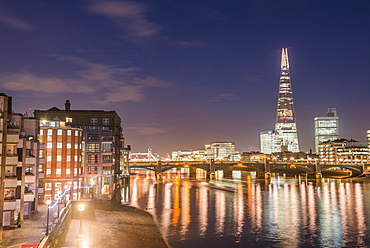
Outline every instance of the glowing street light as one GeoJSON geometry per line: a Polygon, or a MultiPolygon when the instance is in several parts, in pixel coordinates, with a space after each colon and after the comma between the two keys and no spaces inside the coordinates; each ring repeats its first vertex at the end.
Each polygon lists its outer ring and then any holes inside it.
{"type": "Polygon", "coordinates": [[[76,246],[77,248],[82,247],[83,240],[84,234],[83,236],[82,221],[82,214],[85,209],[85,204],[82,203],[78,205],[78,210],[80,213],[80,228],[79,232],[77,236],[77,244],[76,246]]]}

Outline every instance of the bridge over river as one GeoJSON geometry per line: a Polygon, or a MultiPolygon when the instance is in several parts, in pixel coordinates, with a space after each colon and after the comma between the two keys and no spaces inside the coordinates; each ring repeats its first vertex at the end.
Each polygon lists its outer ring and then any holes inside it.
{"type": "Polygon", "coordinates": [[[142,169],[150,170],[155,172],[157,179],[162,179],[162,173],[175,168],[179,169],[182,168],[189,168],[191,172],[198,168],[207,172],[207,177],[210,179],[215,179],[215,172],[222,170],[231,170],[237,167],[239,169],[246,169],[256,171],[265,178],[270,178],[272,172],[283,171],[289,169],[299,169],[318,178],[322,177],[322,171],[328,170],[334,168],[340,168],[347,169],[358,174],[360,174],[367,171],[367,165],[363,164],[352,164],[346,163],[340,164],[324,163],[320,163],[316,159],[313,164],[308,161],[284,161],[280,162],[267,160],[259,161],[216,161],[212,159],[207,161],[146,161],[148,162],[129,161],[128,166],[129,170],[142,169]]]}

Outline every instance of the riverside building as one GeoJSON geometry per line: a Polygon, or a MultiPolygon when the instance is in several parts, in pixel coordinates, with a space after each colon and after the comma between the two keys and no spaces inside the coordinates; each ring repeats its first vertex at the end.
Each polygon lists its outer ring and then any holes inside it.
{"type": "Polygon", "coordinates": [[[40,185],[43,187],[44,191],[40,197],[43,203],[50,199],[53,201],[57,199],[58,194],[61,194],[64,190],[69,188],[68,194],[66,194],[66,199],[79,199],[80,193],[81,193],[80,188],[83,175],[82,148],[83,150],[83,129],[79,128],[65,127],[59,120],[45,121],[45,120],[40,123],[40,129],[39,140],[46,145],[43,154],[45,159],[45,163],[42,167],[42,176],[40,179],[40,185]]]}
{"type": "Polygon", "coordinates": [[[118,177],[121,173],[120,168],[120,151],[124,146],[124,139],[122,134],[121,119],[115,111],[93,110],[72,110],[70,101],[66,100],[64,109],[60,109],[56,107],[46,110],[35,110],[35,116],[41,123],[54,120],[58,120],[61,126],[69,128],[79,128],[83,130],[82,134],[82,138],[85,144],[82,163],[83,165],[83,175],[82,186],[88,186],[93,187],[93,193],[98,194],[109,194],[115,189],[118,177]]]}
{"type": "Polygon", "coordinates": [[[29,217],[32,213],[37,212],[39,187],[38,184],[38,173],[39,165],[43,163],[43,160],[39,158],[40,153],[44,147],[37,141],[38,127],[37,119],[32,117],[24,116],[21,114],[12,112],[12,97],[8,96],[4,93],[0,93],[0,142],[1,146],[0,159],[0,178],[1,182],[0,193],[0,241],[2,237],[2,227],[11,226],[24,219],[29,217]]]}

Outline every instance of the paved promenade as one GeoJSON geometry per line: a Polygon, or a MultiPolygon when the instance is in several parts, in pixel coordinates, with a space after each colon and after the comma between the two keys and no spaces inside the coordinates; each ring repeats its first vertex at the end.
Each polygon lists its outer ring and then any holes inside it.
{"type": "Polygon", "coordinates": [[[46,219],[47,205],[38,205],[39,210],[38,213],[33,215],[29,219],[23,220],[21,228],[16,228],[9,230],[4,230],[3,235],[3,241],[0,241],[0,247],[3,248],[11,247],[18,248],[20,244],[36,244],[40,242],[41,233],[46,231],[46,219]]]}
{"type": "MultiPolygon", "coordinates": [[[[140,248],[144,247],[149,248],[166,248],[167,246],[160,233],[151,215],[144,211],[128,206],[122,206],[113,211],[95,210],[95,220],[83,220],[82,224],[85,241],[88,245],[85,247],[100,248],[108,247],[111,248],[117,247],[118,248],[140,248]]],[[[20,244],[26,244],[39,243],[41,233],[45,232],[45,228],[47,205],[39,205],[39,212],[23,222],[21,228],[17,228],[10,230],[4,230],[3,240],[0,244],[0,248],[18,248],[20,244]]],[[[80,221],[76,219],[72,219],[66,240],[62,247],[76,247],[77,238],[80,228],[80,221]]]]}

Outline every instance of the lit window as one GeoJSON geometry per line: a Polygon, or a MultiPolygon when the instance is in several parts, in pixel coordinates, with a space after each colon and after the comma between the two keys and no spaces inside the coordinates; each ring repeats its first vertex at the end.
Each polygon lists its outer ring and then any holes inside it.
{"type": "Polygon", "coordinates": [[[71,136],[72,134],[72,130],[67,130],[67,136],[71,136]]]}
{"type": "Polygon", "coordinates": [[[69,175],[70,175],[71,169],[69,168],[66,169],[66,174],[69,175]]]}
{"type": "Polygon", "coordinates": [[[51,168],[47,168],[46,171],[46,175],[51,175],[51,168]]]}
{"type": "Polygon", "coordinates": [[[47,148],[52,148],[52,143],[50,142],[47,143],[47,148]]]}
{"type": "Polygon", "coordinates": [[[66,161],[69,162],[71,161],[71,156],[69,155],[66,156],[66,161]]]}
{"type": "Polygon", "coordinates": [[[78,134],[78,130],[75,130],[75,136],[80,136],[78,134]]]}
{"type": "Polygon", "coordinates": [[[74,155],[74,161],[77,162],[78,162],[78,155],[74,155]]]}
{"type": "Polygon", "coordinates": [[[57,142],[57,148],[62,148],[62,142],[57,142]]]}
{"type": "Polygon", "coordinates": [[[43,131],[45,130],[41,129],[40,131],[40,135],[43,135],[43,131]]]}
{"type": "Polygon", "coordinates": [[[57,135],[60,136],[62,135],[62,129],[58,129],[57,131],[57,135]]]}
{"type": "Polygon", "coordinates": [[[62,161],[62,155],[57,155],[57,160],[55,161],[60,162],[62,161]]]}
{"type": "Polygon", "coordinates": [[[78,143],[75,143],[74,145],[74,149],[78,149],[78,143]]]}
{"type": "Polygon", "coordinates": [[[91,125],[97,125],[98,123],[98,119],[96,118],[91,118],[91,125]]]}
{"type": "Polygon", "coordinates": [[[56,168],[56,175],[61,175],[61,168],[56,168]]]}
{"type": "Polygon", "coordinates": [[[72,123],[72,118],[66,117],[66,122],[68,123],[72,123]]]}
{"type": "Polygon", "coordinates": [[[52,156],[51,155],[47,155],[47,162],[51,162],[52,160],[52,156]]]}
{"type": "Polygon", "coordinates": [[[71,142],[67,142],[66,147],[67,149],[71,149],[71,142]]]}
{"type": "Polygon", "coordinates": [[[52,129],[48,129],[47,131],[47,135],[52,135],[52,129]]]}

